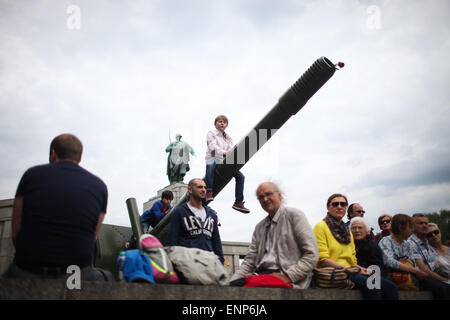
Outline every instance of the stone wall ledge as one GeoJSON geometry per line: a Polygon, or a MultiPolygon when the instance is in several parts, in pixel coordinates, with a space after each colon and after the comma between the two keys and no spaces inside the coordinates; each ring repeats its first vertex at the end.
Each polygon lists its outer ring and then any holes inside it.
{"type": "MultiPolygon", "coordinates": [[[[274,288],[251,288],[220,286],[183,285],[179,284],[174,285],[164,284],[131,283],[111,282],[88,282],[82,281],[80,290],[68,290],[65,280],[20,279],[10,279],[0,278],[0,300],[257,300],[261,301],[268,300],[362,300],[362,294],[357,290],[319,289],[298,290],[274,288]]],[[[400,291],[400,300],[432,300],[431,292],[400,291]]]]}

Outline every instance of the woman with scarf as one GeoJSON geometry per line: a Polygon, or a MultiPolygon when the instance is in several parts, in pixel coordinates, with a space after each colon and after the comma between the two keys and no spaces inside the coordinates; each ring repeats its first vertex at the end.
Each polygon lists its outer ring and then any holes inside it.
{"type": "MultiPolygon", "coordinates": [[[[395,284],[380,277],[380,289],[374,288],[370,290],[367,280],[372,275],[372,271],[358,265],[356,255],[355,246],[352,234],[346,225],[342,220],[346,213],[348,201],[345,195],[339,194],[332,194],[327,201],[327,214],[325,218],[314,227],[314,233],[317,241],[319,252],[319,262],[317,267],[329,267],[342,268],[346,269],[353,266],[357,266],[362,270],[357,274],[353,275],[349,278],[355,285],[355,289],[360,289],[365,300],[379,300],[383,299],[390,300],[398,300],[398,290],[395,284]]],[[[369,283],[374,283],[370,278],[369,283]]]]}

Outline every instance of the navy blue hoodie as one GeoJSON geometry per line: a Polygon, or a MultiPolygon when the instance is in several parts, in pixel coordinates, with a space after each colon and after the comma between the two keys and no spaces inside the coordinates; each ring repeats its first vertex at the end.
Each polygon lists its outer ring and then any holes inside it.
{"type": "Polygon", "coordinates": [[[220,261],[224,263],[223,251],[217,223],[217,215],[214,210],[207,206],[204,206],[206,213],[206,218],[203,222],[193,214],[186,202],[172,211],[168,238],[165,245],[168,246],[181,246],[200,249],[213,252],[218,256],[220,261]]]}

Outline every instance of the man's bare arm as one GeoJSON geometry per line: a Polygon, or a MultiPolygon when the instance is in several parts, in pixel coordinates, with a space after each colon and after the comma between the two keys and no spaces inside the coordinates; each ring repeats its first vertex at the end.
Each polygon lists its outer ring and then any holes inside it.
{"type": "Polygon", "coordinates": [[[99,216],[96,228],[95,235],[95,240],[97,240],[99,232],[105,217],[105,213],[101,212],[99,216]]]}

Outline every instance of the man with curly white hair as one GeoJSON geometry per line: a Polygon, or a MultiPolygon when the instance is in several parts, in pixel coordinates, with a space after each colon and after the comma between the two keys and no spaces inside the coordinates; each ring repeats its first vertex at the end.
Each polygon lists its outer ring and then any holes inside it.
{"type": "Polygon", "coordinates": [[[247,275],[264,274],[270,274],[291,285],[296,289],[304,289],[309,287],[312,276],[312,271],[319,259],[318,247],[311,227],[304,213],[298,209],[284,205],[282,193],[277,185],[272,182],[263,182],[258,186],[256,194],[262,208],[268,215],[256,225],[248,253],[238,271],[232,276],[230,285],[244,285],[243,280],[247,275]]]}

